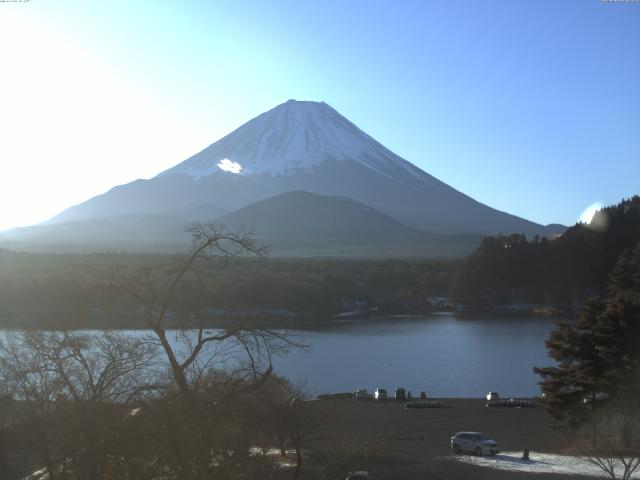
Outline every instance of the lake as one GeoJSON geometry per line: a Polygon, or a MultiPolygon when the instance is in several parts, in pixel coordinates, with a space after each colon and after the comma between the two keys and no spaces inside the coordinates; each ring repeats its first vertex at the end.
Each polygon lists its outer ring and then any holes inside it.
{"type": "MultiPolygon", "coordinates": [[[[303,388],[310,395],[321,393],[349,392],[359,388],[367,388],[371,393],[376,387],[386,388],[390,395],[398,385],[404,387],[417,396],[422,391],[433,397],[482,397],[489,391],[496,391],[507,397],[529,397],[539,394],[538,378],[532,371],[533,367],[550,365],[554,362],[548,358],[544,343],[554,325],[552,319],[519,317],[511,318],[476,318],[460,317],[453,314],[443,314],[420,318],[401,318],[371,319],[329,324],[315,330],[290,330],[296,341],[310,346],[306,351],[297,350],[273,360],[275,371],[303,388]]],[[[144,330],[125,332],[132,335],[147,335],[144,330]]]]}
{"type": "Polygon", "coordinates": [[[554,364],[547,354],[544,342],[554,325],[552,319],[542,318],[461,318],[454,315],[434,315],[427,318],[415,319],[391,319],[345,323],[318,331],[294,331],[296,338],[310,346],[308,351],[297,351],[274,361],[276,371],[303,386],[309,394],[352,391],[356,388],[367,388],[371,392],[377,387],[386,388],[390,395],[395,387],[403,386],[415,395],[424,390],[429,396],[444,397],[480,397],[491,391],[498,391],[502,396],[525,397],[539,395],[538,377],[532,371],[533,367],[554,364]]]}

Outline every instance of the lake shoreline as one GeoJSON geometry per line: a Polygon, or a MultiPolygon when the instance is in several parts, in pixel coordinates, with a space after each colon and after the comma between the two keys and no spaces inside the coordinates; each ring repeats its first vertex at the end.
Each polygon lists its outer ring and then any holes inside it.
{"type": "MultiPolygon", "coordinates": [[[[450,310],[432,311],[421,313],[366,313],[350,315],[293,314],[281,316],[267,315],[263,316],[255,315],[246,315],[240,312],[232,316],[224,317],[206,317],[203,322],[204,329],[216,329],[237,328],[239,324],[246,328],[257,328],[285,330],[315,331],[342,325],[355,324],[372,324],[390,321],[401,321],[414,320],[421,321],[444,316],[454,316],[459,319],[473,320],[496,319],[512,319],[515,324],[521,319],[538,318],[542,320],[553,318],[565,318],[570,319],[574,317],[559,314],[556,310],[535,311],[508,310],[463,309],[459,310],[450,310]]],[[[0,321],[0,330],[11,331],[48,331],[52,330],[85,331],[135,331],[148,330],[150,326],[137,322],[122,321],[115,324],[103,325],[99,321],[88,325],[80,325],[76,322],[54,322],[42,325],[30,323],[23,325],[17,325],[13,322],[7,322],[4,327],[0,321]]],[[[175,330],[181,327],[172,327],[169,320],[167,330],[175,330]]]]}

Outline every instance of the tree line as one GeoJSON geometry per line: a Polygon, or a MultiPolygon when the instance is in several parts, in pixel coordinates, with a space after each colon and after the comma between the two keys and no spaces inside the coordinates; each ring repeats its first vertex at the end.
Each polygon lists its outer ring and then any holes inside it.
{"type": "Polygon", "coordinates": [[[478,309],[499,305],[525,303],[555,305],[570,313],[576,313],[575,308],[588,298],[604,290],[609,275],[621,254],[627,249],[633,248],[640,239],[640,197],[635,196],[597,212],[589,224],[577,223],[556,239],[535,237],[528,239],[522,234],[501,235],[485,238],[473,254],[463,260],[452,279],[451,294],[453,301],[478,309]]]}
{"type": "MultiPolygon", "coordinates": [[[[275,323],[294,317],[300,322],[331,316],[343,311],[353,310],[353,304],[358,303],[376,307],[378,313],[418,313],[428,308],[427,298],[446,296],[458,260],[425,259],[412,261],[404,259],[285,259],[246,256],[229,260],[223,257],[212,259],[200,266],[200,275],[207,281],[203,283],[190,278],[185,280],[175,294],[174,305],[197,305],[203,315],[208,312],[210,325],[215,325],[225,318],[235,319],[246,314],[273,318],[275,323]]],[[[146,328],[136,311],[141,307],[132,297],[123,297],[120,292],[110,287],[116,279],[120,280],[152,265],[172,269],[179,256],[118,253],[88,254],[46,254],[0,251],[0,328],[146,328]]]]}

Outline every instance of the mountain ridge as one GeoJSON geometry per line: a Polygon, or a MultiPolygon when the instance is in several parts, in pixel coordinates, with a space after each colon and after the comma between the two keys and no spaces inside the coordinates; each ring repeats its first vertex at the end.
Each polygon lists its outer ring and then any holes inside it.
{"type": "Polygon", "coordinates": [[[107,192],[67,209],[48,221],[47,226],[73,222],[96,222],[107,218],[116,237],[118,216],[139,215],[157,225],[157,217],[173,219],[175,229],[187,220],[208,220],[287,192],[304,191],[319,195],[348,198],[367,206],[407,227],[424,232],[445,235],[487,235],[517,233],[544,235],[559,233],[564,229],[556,225],[544,226],[485,205],[446,184],[389,150],[325,103],[290,100],[256,117],[196,154],[151,178],[117,186],[107,192]]]}

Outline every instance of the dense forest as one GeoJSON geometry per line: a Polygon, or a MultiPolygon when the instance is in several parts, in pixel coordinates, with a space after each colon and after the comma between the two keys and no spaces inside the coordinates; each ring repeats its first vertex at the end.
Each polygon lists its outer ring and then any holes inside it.
{"type": "MultiPolygon", "coordinates": [[[[176,301],[196,308],[208,318],[211,325],[240,317],[280,323],[295,318],[298,323],[347,312],[382,314],[428,312],[431,298],[445,297],[459,260],[413,260],[278,259],[258,257],[219,258],[211,259],[200,267],[201,281],[185,282],[176,301]]],[[[140,312],[136,303],[113,287],[113,283],[138,277],[151,269],[170,273],[173,266],[181,261],[179,256],[114,253],[92,254],[43,254],[0,251],[0,326],[13,328],[26,327],[108,328],[139,327],[140,312]]]]}
{"type": "Polygon", "coordinates": [[[640,197],[634,197],[598,211],[589,224],[578,223],[556,239],[538,238],[528,239],[521,234],[485,238],[477,250],[462,262],[453,279],[451,291],[453,301],[475,309],[489,308],[496,305],[537,304],[553,305],[571,313],[586,299],[602,291],[617,260],[624,251],[634,247],[640,240],[640,197]]]}

